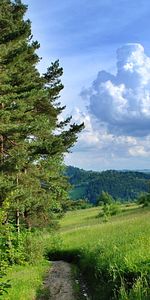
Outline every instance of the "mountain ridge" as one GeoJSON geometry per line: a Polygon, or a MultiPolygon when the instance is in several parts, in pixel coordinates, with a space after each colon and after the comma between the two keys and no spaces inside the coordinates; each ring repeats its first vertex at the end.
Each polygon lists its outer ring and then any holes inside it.
{"type": "Polygon", "coordinates": [[[139,170],[134,171],[132,170],[113,170],[99,171],[101,172],[89,170],[89,171],[75,167],[71,166],[67,166],[66,171],[66,176],[69,178],[69,182],[73,185],[72,191],[71,189],[70,194],[71,199],[75,200],[82,199],[86,199],[92,203],[95,203],[98,196],[103,191],[110,193],[115,199],[119,198],[122,202],[125,201],[133,200],[138,197],[140,193],[149,191],[150,173],[150,169],[146,169],[143,173],[139,170]]]}

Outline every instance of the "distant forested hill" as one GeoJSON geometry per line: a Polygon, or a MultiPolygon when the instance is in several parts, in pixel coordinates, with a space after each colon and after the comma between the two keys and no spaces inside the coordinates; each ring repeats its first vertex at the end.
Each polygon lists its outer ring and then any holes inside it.
{"type": "Polygon", "coordinates": [[[78,199],[87,199],[94,204],[98,195],[103,191],[110,193],[114,198],[119,198],[123,201],[125,200],[134,199],[142,192],[147,192],[150,188],[148,183],[150,182],[150,173],[147,172],[131,171],[124,170],[124,171],[109,170],[100,172],[88,171],[70,166],[68,166],[66,170],[66,174],[69,178],[70,182],[74,187],[70,193],[71,198],[75,200],[78,199]]]}

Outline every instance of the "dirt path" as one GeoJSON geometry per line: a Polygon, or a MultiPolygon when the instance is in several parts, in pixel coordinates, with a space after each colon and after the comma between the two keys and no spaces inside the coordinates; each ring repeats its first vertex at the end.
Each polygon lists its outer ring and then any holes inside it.
{"type": "Polygon", "coordinates": [[[53,261],[49,272],[44,284],[47,291],[46,293],[46,297],[42,297],[39,299],[61,300],[77,300],[74,289],[75,283],[73,277],[71,268],[71,264],[68,263],[63,261],[53,261]]]}

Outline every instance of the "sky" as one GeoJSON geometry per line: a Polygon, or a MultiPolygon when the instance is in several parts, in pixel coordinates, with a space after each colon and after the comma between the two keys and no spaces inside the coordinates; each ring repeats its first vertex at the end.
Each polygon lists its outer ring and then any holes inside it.
{"type": "Polygon", "coordinates": [[[45,72],[52,61],[59,59],[64,71],[62,79],[64,90],[61,95],[61,103],[66,105],[65,116],[73,115],[73,122],[79,123],[84,121],[85,129],[80,133],[77,144],[71,149],[71,153],[66,155],[65,160],[66,164],[89,170],[124,169],[150,169],[150,38],[149,34],[150,20],[150,0],[75,0],[24,0],[23,2],[28,5],[28,11],[26,17],[31,20],[34,40],[38,40],[41,46],[38,54],[42,59],[38,66],[40,73],[45,72]]]}

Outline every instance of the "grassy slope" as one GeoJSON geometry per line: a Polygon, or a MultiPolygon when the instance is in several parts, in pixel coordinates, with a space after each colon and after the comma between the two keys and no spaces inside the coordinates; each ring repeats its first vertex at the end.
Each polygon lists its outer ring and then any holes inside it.
{"type": "MultiPolygon", "coordinates": [[[[128,299],[137,300],[141,300],[150,299],[150,294],[147,299],[146,293],[149,291],[146,286],[147,276],[150,272],[150,210],[136,207],[137,206],[124,207],[124,211],[119,215],[111,217],[108,223],[104,223],[102,218],[97,217],[101,208],[93,208],[84,210],[69,212],[66,215],[61,221],[61,230],[60,236],[56,235],[52,236],[47,232],[43,233],[42,242],[46,245],[49,252],[58,252],[62,259],[64,254],[71,258],[75,255],[82,270],[86,275],[94,295],[93,300],[113,299],[113,289],[120,291],[119,299],[128,300],[128,299]],[[135,287],[127,297],[123,284],[124,282],[126,290],[133,281],[135,281],[135,287]],[[140,279],[142,274],[142,279],[136,280],[139,276],[140,279]],[[144,287],[142,286],[144,281],[144,287]]],[[[0,298],[4,300],[22,300],[37,299],[38,293],[42,286],[43,277],[50,265],[46,260],[33,266],[13,266],[7,277],[11,282],[12,287],[8,290],[8,294],[0,298]]]]}
{"type": "Polygon", "coordinates": [[[119,299],[150,299],[150,294],[147,296],[150,291],[147,287],[148,277],[150,273],[150,210],[148,209],[130,207],[128,211],[127,207],[122,214],[111,218],[108,223],[102,223],[102,219],[97,218],[99,208],[93,208],[83,211],[69,212],[61,222],[62,230],[63,245],[61,251],[65,253],[79,253],[79,265],[86,274],[90,273],[89,282],[91,286],[96,292],[94,299],[99,299],[100,295],[102,299],[113,299],[114,289],[118,295],[119,292],[119,299]],[[130,293],[126,295],[128,289],[130,293]],[[94,280],[96,284],[94,285],[94,280]]]}
{"type": "Polygon", "coordinates": [[[40,262],[34,265],[18,266],[16,265],[12,267],[7,275],[6,279],[10,280],[11,286],[12,287],[8,289],[8,293],[0,297],[0,299],[7,300],[30,300],[37,299],[38,294],[42,289],[42,285],[43,279],[50,265],[49,261],[43,260],[43,262],[40,261],[40,262]]]}
{"type": "MultiPolygon", "coordinates": [[[[101,208],[99,207],[95,207],[91,208],[73,211],[68,212],[65,216],[61,221],[60,223],[61,229],[61,231],[64,231],[77,228],[84,226],[92,226],[95,224],[97,225],[103,223],[103,219],[98,217],[99,212],[100,214],[101,208]]],[[[129,216],[131,214],[137,214],[137,208],[140,208],[135,204],[125,206],[125,205],[120,206],[122,207],[122,213],[121,213],[117,216],[111,218],[111,220],[120,220],[122,216],[123,217],[129,216]]],[[[143,212],[143,209],[141,209],[141,212],[143,212]]]]}

